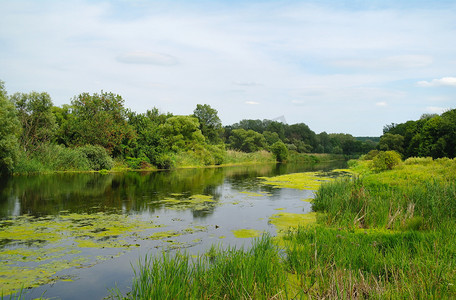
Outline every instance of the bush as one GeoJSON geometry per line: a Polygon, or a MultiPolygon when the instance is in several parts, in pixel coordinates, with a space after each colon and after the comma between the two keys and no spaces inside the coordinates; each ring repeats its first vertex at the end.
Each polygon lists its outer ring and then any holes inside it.
{"type": "Polygon", "coordinates": [[[86,156],[89,162],[90,169],[95,170],[107,169],[108,170],[113,167],[113,160],[108,154],[105,148],[97,145],[87,145],[77,148],[82,154],[86,156]]]}
{"type": "Polygon", "coordinates": [[[394,151],[384,151],[386,152],[381,152],[376,156],[373,159],[373,164],[372,164],[374,171],[379,171],[390,170],[401,163],[402,161],[401,156],[398,152],[394,151]]]}
{"type": "Polygon", "coordinates": [[[281,141],[277,141],[279,142],[275,142],[271,147],[271,150],[275,157],[278,162],[283,162],[287,160],[289,154],[287,146],[281,141]]]}
{"type": "Polygon", "coordinates": [[[377,150],[372,150],[367,153],[367,154],[363,156],[363,160],[372,160],[381,152],[377,150]]]}
{"type": "Polygon", "coordinates": [[[144,155],[141,156],[136,158],[134,157],[127,157],[126,160],[128,167],[132,169],[143,169],[150,168],[151,166],[149,158],[144,155]]]}

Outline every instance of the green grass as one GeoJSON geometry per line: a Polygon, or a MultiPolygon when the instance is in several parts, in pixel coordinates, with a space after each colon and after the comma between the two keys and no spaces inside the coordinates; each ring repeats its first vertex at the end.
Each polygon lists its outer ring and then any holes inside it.
{"type": "Polygon", "coordinates": [[[251,249],[247,250],[231,248],[221,250],[214,247],[205,255],[194,259],[187,254],[179,253],[173,256],[165,252],[161,257],[154,258],[146,257],[140,264],[133,283],[132,291],[124,296],[116,289],[111,291],[111,297],[119,299],[270,299],[278,296],[276,287],[285,285],[287,278],[283,269],[284,265],[280,263],[281,259],[278,249],[273,243],[271,236],[265,235],[261,238],[257,239],[251,249]]]}

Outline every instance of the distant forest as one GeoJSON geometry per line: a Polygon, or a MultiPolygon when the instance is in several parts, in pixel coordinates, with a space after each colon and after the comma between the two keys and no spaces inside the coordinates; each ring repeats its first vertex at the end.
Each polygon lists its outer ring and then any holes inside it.
{"type": "Polygon", "coordinates": [[[249,153],[264,150],[273,152],[342,154],[349,156],[361,155],[374,149],[385,150],[396,150],[405,156],[418,155],[429,155],[434,157],[449,156],[454,157],[455,125],[455,111],[445,112],[442,116],[430,115],[417,121],[410,121],[404,124],[393,124],[386,127],[382,138],[354,137],[350,134],[321,132],[317,134],[304,123],[289,125],[281,122],[268,120],[244,120],[228,126],[222,126],[217,110],[206,104],[198,104],[192,114],[185,116],[159,112],[155,107],[143,113],[136,113],[124,107],[124,99],[119,95],[108,92],[91,94],[83,93],[73,98],[70,103],[60,107],[54,106],[49,94],[45,92],[16,93],[8,96],[3,84],[0,80],[0,173],[39,171],[51,163],[54,170],[95,170],[112,168],[113,160],[123,160],[132,168],[154,166],[158,168],[172,168],[181,154],[192,156],[204,165],[223,165],[227,150],[239,151],[249,153]]]}

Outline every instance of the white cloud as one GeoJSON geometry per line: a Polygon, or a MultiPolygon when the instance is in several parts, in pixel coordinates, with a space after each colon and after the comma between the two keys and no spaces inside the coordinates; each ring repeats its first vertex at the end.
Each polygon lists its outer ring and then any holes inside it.
{"type": "Polygon", "coordinates": [[[387,106],[387,102],[383,101],[379,102],[378,103],[377,101],[376,106],[383,107],[387,106]]]}
{"type": "Polygon", "coordinates": [[[247,101],[244,103],[251,105],[256,105],[261,104],[259,102],[251,101],[247,101]]]}
{"type": "Polygon", "coordinates": [[[151,52],[145,52],[138,51],[132,52],[124,53],[118,56],[116,60],[122,63],[133,64],[149,64],[166,66],[175,65],[178,63],[178,60],[174,57],[170,55],[166,54],[151,52]]]}
{"type": "Polygon", "coordinates": [[[438,79],[434,79],[430,81],[421,81],[417,82],[417,85],[423,87],[429,87],[448,86],[452,86],[456,87],[456,77],[445,77],[438,79]]]}

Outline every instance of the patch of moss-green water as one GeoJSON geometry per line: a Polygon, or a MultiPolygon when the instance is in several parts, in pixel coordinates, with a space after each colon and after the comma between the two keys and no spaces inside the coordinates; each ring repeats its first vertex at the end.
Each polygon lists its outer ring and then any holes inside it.
{"type": "Polygon", "coordinates": [[[114,257],[121,252],[139,245],[131,238],[126,241],[130,235],[137,234],[146,229],[158,227],[150,222],[142,221],[136,218],[118,214],[99,213],[95,214],[77,214],[64,212],[57,216],[41,217],[37,218],[26,215],[0,221],[0,279],[0,293],[8,295],[20,290],[54,282],[63,279],[55,274],[74,267],[81,268],[95,264],[99,261],[86,251],[86,247],[101,252],[111,251],[110,256],[114,257]]]}
{"type": "Polygon", "coordinates": [[[314,172],[296,173],[283,175],[272,177],[259,177],[263,180],[263,184],[270,185],[277,188],[288,188],[306,190],[318,190],[318,189],[322,183],[332,181],[337,177],[346,176],[351,176],[351,173],[346,170],[334,170],[330,172],[314,172]]]}
{"type": "MultiPolygon", "coordinates": [[[[209,208],[213,207],[217,204],[213,197],[209,195],[203,195],[197,194],[199,195],[193,195],[189,197],[172,198],[170,197],[164,199],[158,202],[165,205],[168,209],[183,210],[189,209],[198,211],[199,210],[205,210],[209,208]]],[[[180,196],[177,194],[173,194],[177,197],[180,196]]]]}
{"type": "Polygon", "coordinates": [[[260,231],[252,229],[241,229],[237,230],[232,230],[233,235],[237,238],[248,238],[259,237],[262,233],[262,231],[260,231]]]}
{"type": "Polygon", "coordinates": [[[286,232],[291,228],[296,228],[301,225],[308,225],[316,223],[316,213],[314,212],[303,214],[296,213],[280,212],[282,213],[275,214],[271,216],[269,222],[277,227],[276,228],[279,235],[286,232]]]}

